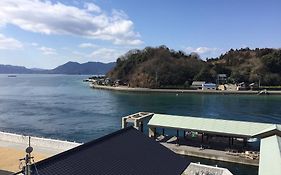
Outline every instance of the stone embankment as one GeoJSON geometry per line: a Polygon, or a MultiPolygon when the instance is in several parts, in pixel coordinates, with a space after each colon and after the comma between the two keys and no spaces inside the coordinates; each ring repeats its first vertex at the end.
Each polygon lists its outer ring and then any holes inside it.
{"type": "MultiPolygon", "coordinates": [[[[113,90],[118,91],[137,92],[149,92],[168,93],[178,93],[176,94],[185,93],[189,93],[208,94],[220,94],[224,95],[231,94],[235,94],[240,95],[238,94],[245,95],[259,95],[259,93],[261,92],[259,91],[253,91],[249,90],[241,91],[234,91],[223,90],[225,91],[219,90],[199,90],[181,89],[159,89],[141,88],[133,88],[125,86],[120,86],[116,87],[110,86],[98,85],[90,84],[90,87],[97,89],[113,90]]],[[[266,95],[281,95],[281,91],[270,91],[268,90],[266,95]]],[[[260,95],[264,95],[265,94],[260,94],[260,95]]]]}

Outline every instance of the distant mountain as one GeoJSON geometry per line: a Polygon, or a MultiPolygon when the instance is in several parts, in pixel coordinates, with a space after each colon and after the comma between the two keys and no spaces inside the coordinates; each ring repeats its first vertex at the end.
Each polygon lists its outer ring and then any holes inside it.
{"type": "Polygon", "coordinates": [[[80,64],[76,62],[67,62],[67,63],[57,67],[57,68],[50,70],[47,72],[54,74],[96,74],[103,75],[105,74],[112,69],[115,65],[115,63],[114,62],[105,64],[107,63],[93,62],[89,62],[81,64],[80,64]]]}
{"type": "Polygon", "coordinates": [[[0,63],[0,74],[86,74],[84,75],[90,74],[103,75],[110,71],[115,65],[115,62],[109,63],[93,62],[89,62],[81,64],[76,62],[68,62],[64,64],[53,69],[48,69],[50,70],[44,69],[35,68],[29,69],[27,68],[22,66],[2,65],[0,63]]]}
{"type": "Polygon", "coordinates": [[[18,66],[6,65],[1,65],[0,63],[0,74],[29,74],[34,72],[34,70],[28,69],[22,66],[18,66]]]}

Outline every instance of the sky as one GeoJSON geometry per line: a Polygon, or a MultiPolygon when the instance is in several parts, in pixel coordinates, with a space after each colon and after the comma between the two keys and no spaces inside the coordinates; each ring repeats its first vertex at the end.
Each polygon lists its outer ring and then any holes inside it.
{"type": "Polygon", "coordinates": [[[156,47],[161,45],[165,45],[174,50],[181,50],[187,53],[197,52],[203,59],[216,57],[232,48],[237,49],[246,47],[253,48],[281,48],[281,0],[275,0],[164,0],[76,0],[0,0],[0,64],[20,65],[30,68],[54,68],[69,61],[75,61],[80,63],[95,61],[107,63],[113,61],[131,49],[142,49],[148,46],[156,47]]]}

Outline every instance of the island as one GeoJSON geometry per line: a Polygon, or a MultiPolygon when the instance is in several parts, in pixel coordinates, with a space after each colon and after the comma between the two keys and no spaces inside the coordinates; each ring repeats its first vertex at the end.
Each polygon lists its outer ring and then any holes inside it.
{"type": "Polygon", "coordinates": [[[147,47],[142,50],[131,50],[117,59],[115,67],[107,73],[105,77],[99,78],[92,78],[91,86],[95,88],[113,89],[120,90],[155,91],[173,91],[178,92],[191,90],[192,91],[202,90],[200,92],[211,91],[221,91],[225,93],[232,92],[250,90],[256,93],[262,92],[266,94],[268,92],[264,89],[277,91],[281,89],[281,49],[264,48],[248,49],[250,48],[231,49],[217,58],[208,58],[205,60],[201,59],[199,55],[195,53],[186,54],[184,51],[176,51],[165,46],[158,47],[147,47]]]}

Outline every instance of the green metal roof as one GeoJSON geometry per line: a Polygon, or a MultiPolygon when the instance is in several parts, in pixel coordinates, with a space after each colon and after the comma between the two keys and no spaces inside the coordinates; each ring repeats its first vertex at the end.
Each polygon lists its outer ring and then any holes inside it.
{"type": "Polygon", "coordinates": [[[259,175],[281,175],[281,137],[277,136],[278,135],[273,135],[273,136],[261,139],[260,155],[259,170],[259,175]]]}
{"type": "Polygon", "coordinates": [[[266,123],[248,122],[244,121],[224,120],[220,119],[215,119],[195,117],[185,116],[180,116],[160,114],[154,114],[150,120],[148,124],[150,126],[163,127],[188,130],[203,132],[206,133],[210,133],[223,135],[242,136],[251,137],[257,134],[267,130],[275,127],[280,128],[281,125],[272,124],[266,123]]]}

